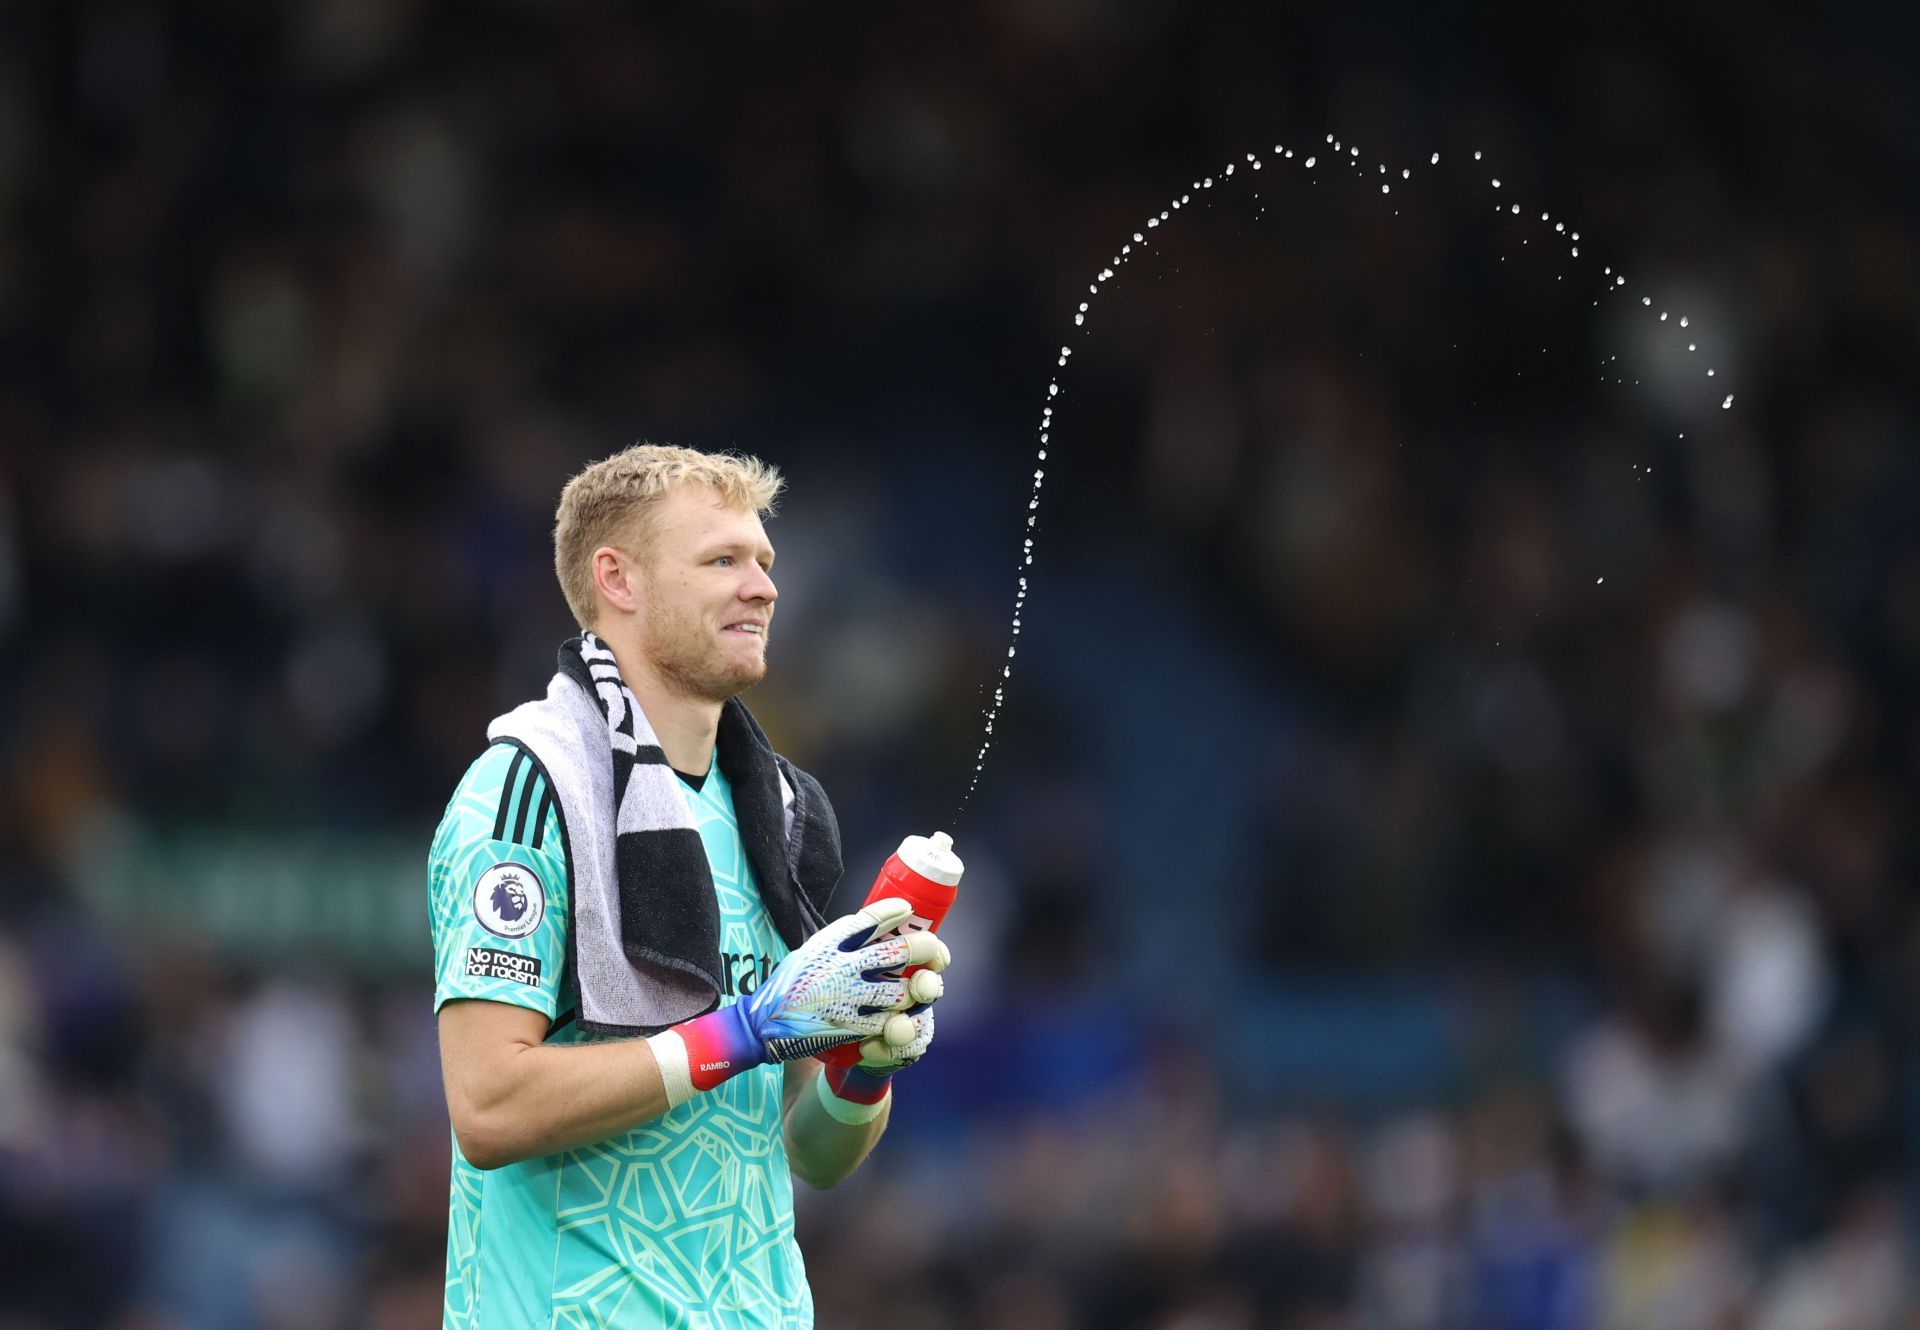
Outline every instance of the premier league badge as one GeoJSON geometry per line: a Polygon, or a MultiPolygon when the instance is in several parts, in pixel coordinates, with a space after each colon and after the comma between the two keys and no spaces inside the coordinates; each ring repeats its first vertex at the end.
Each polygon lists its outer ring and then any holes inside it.
{"type": "Polygon", "coordinates": [[[532,869],[516,863],[502,863],[494,866],[481,875],[474,890],[473,905],[475,917],[490,932],[502,938],[515,939],[526,937],[538,928],[544,916],[544,887],[532,869]]]}

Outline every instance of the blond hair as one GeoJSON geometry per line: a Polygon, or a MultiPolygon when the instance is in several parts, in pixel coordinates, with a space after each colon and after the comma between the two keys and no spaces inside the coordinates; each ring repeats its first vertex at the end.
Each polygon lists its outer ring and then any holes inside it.
{"type": "Polygon", "coordinates": [[[724,505],[769,515],[784,484],[778,469],[752,456],[729,453],[707,453],[691,448],[641,443],[594,463],[575,475],[563,489],[555,516],[554,551],[556,573],[569,607],[581,628],[592,629],[598,616],[592,560],[595,551],[606,545],[642,556],[653,538],[651,511],[669,491],[683,484],[705,485],[718,493],[724,505]]]}

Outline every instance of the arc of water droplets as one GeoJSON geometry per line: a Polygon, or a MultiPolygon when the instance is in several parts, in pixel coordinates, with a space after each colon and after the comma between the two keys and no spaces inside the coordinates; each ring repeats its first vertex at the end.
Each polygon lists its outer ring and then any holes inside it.
{"type": "MultiPolygon", "coordinates": [[[[1063,344],[1056,359],[1056,374],[1049,380],[1037,430],[1038,446],[1026,517],[1011,624],[1011,637],[1020,637],[1029,589],[1028,571],[1033,564],[1040,498],[1055,420],[1054,403],[1061,393],[1060,374],[1067,367],[1073,348],[1063,344]]],[[[1071,321],[1085,336],[1091,298],[1097,298],[1134,254],[1135,247],[1150,248],[1149,234],[1177,220],[1176,214],[1192,205],[1193,194],[1214,189],[1217,177],[1207,176],[1195,181],[1156,214],[1150,214],[1088,284],[1088,298],[1080,301],[1071,321]]],[[[964,808],[978,785],[1011,677],[1018,641],[1009,643],[985,716],[983,739],[975,757],[975,768],[960,807],[964,808]]],[[[1579,258],[1581,233],[1542,210],[1538,223],[1552,223],[1552,234],[1568,243],[1570,258],[1579,258]]],[[[1359,167],[1360,149],[1328,133],[1325,140],[1333,155],[1351,168],[1359,167]]],[[[1277,164],[1299,160],[1305,170],[1316,168],[1319,149],[1297,159],[1295,150],[1276,143],[1271,154],[1277,164]]],[[[1626,286],[1627,278],[1607,265],[1602,274],[1613,279],[1602,294],[1614,294],[1626,286]]],[[[1263,170],[1264,160],[1258,152],[1247,152],[1244,163],[1253,171],[1263,170]]],[[[1229,161],[1218,175],[1221,183],[1234,176],[1238,163],[1229,161]]],[[[1495,205],[1495,213],[1522,214],[1521,204],[1495,205]]],[[[1498,191],[1504,186],[1501,178],[1489,176],[1489,188],[1498,191]]],[[[1432,151],[1426,165],[1437,168],[1442,154],[1432,151]]],[[[1400,180],[1411,180],[1413,167],[1400,168],[1400,180]]],[[[1720,405],[1730,410],[1735,397],[1728,393],[1720,405]]],[[[1389,176],[1388,166],[1377,163],[1377,176],[1389,176]]],[[[1652,309],[1652,296],[1642,296],[1641,307],[1652,309]]],[[[1690,327],[1689,315],[1677,319],[1679,328],[1690,327]]],[[[1484,152],[1477,150],[1471,155],[1475,162],[1483,161],[1484,152]]],[[[1381,183],[1381,193],[1391,194],[1391,183],[1381,183]]],[[[1657,321],[1666,323],[1670,313],[1661,310],[1657,321]]],[[[1693,353],[1698,343],[1688,342],[1687,350],[1693,353]]],[[[1714,377],[1715,369],[1707,368],[1706,377],[1714,377]]]]}

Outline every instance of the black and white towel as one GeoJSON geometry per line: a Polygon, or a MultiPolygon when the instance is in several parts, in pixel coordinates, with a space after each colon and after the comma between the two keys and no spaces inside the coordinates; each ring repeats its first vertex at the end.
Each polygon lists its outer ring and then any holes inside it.
{"type": "MultiPolygon", "coordinates": [[[[559,800],[570,868],[569,962],[578,996],[577,1020],[591,1034],[647,1035],[716,1008],[722,988],[718,905],[704,848],[680,783],[605,643],[589,632],[564,644],[545,698],[519,706],[490,723],[489,739],[517,741],[541,765],[559,800]]],[[[777,754],[744,704],[736,697],[722,708],[717,758],[732,788],[741,837],[772,921],[791,948],[816,931],[843,868],[837,819],[819,783],[777,754]]]]}

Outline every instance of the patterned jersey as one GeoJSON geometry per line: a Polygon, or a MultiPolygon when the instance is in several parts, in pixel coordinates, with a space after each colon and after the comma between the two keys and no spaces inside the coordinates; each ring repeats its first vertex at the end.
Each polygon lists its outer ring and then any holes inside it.
{"type": "MultiPolygon", "coordinates": [[[[443,1330],[652,1327],[692,1330],[795,1330],[813,1325],[812,1302],[794,1232],[792,1187],[782,1131],[782,1068],[770,1064],[743,1073],[632,1132],[594,1145],[482,1172],[453,1149],[443,1330]]],[[[561,1020],[548,1043],[586,1042],[573,1021],[568,958],[568,859],[561,811],[539,766],[518,744],[495,744],[472,765],[450,803],[431,847],[430,884],[437,1008],[450,999],[476,998],[513,1003],[561,1020]]],[[[705,845],[719,904],[725,1006],[752,990],[788,951],[765,909],[735,821],[731,788],[715,761],[700,791],[681,786],[705,845]]]]}

